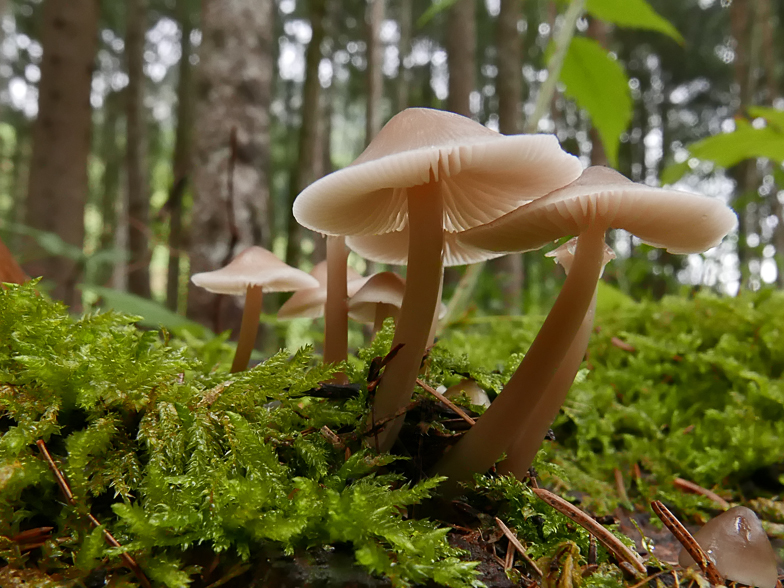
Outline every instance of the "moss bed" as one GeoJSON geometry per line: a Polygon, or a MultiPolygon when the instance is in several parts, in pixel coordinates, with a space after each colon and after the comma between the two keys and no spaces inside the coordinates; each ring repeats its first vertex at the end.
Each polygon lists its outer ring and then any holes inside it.
{"type": "MultiPolygon", "coordinates": [[[[323,366],[309,348],[277,354],[245,373],[228,374],[232,350],[223,336],[204,341],[185,334],[140,330],[136,318],[111,312],[75,317],[27,285],[0,290],[0,587],[97,586],[455,586],[634,586],[641,580],[622,570],[617,561],[583,529],[535,497],[530,484],[490,473],[476,478],[459,499],[448,503],[438,498],[438,480],[425,474],[468,425],[421,389],[411,405],[399,443],[390,454],[377,454],[367,425],[378,362],[389,352],[390,326],[346,365],[350,386],[327,385],[336,366],[323,366]],[[545,577],[519,556],[505,572],[508,544],[494,518],[511,527],[545,577]]],[[[595,331],[585,364],[534,466],[537,483],[571,500],[646,554],[652,582],[674,583],[667,562],[677,558],[676,546],[648,508],[652,500],[663,500],[686,524],[700,524],[721,509],[711,498],[683,492],[674,481],[681,477],[758,511],[771,537],[784,537],[781,458],[784,453],[784,343],[784,295],[767,291],[729,299],[707,293],[638,304],[602,287],[595,331]]],[[[493,395],[499,391],[537,331],[542,318],[482,317],[453,326],[429,354],[423,378],[434,387],[472,377],[493,395]]]]}

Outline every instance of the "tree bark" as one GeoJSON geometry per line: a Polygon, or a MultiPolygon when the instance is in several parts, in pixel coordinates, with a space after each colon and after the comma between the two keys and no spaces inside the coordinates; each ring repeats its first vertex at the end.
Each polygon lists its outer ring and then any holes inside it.
{"type": "Polygon", "coordinates": [[[399,62],[397,76],[395,83],[395,106],[397,113],[408,107],[409,101],[409,90],[411,79],[411,74],[410,70],[406,68],[404,63],[405,59],[411,52],[412,46],[413,0],[400,0],[399,5],[399,9],[398,22],[400,30],[400,36],[398,46],[398,56],[399,62]]]}
{"type": "MultiPolygon", "coordinates": [[[[226,258],[253,244],[270,247],[268,170],[269,158],[269,112],[271,100],[273,61],[273,0],[204,0],[202,16],[202,39],[196,96],[196,118],[199,122],[195,138],[194,175],[194,204],[189,253],[192,273],[217,269],[226,258]],[[237,144],[233,175],[233,199],[228,203],[227,179],[230,160],[230,139],[232,128],[236,128],[237,144]],[[238,246],[230,252],[231,236],[229,206],[233,212],[238,246]]],[[[192,318],[212,327],[239,323],[239,302],[222,304],[216,313],[216,296],[198,288],[190,287],[187,311],[192,318]]]]}
{"type": "MultiPolygon", "coordinates": [[[[496,92],[498,99],[499,131],[506,135],[519,134],[522,129],[522,91],[523,87],[522,66],[522,40],[517,25],[522,17],[522,4],[520,0],[501,0],[500,11],[497,21],[496,38],[498,61],[498,72],[496,78],[496,92]]],[[[490,262],[489,266],[500,288],[506,312],[510,314],[520,314],[522,299],[523,270],[522,255],[518,253],[508,255],[490,262]]]]}
{"type": "Polygon", "coordinates": [[[126,90],[126,160],[128,211],[128,247],[129,251],[128,280],[128,292],[147,298],[150,296],[149,262],[150,258],[148,237],[149,211],[149,191],[147,167],[146,124],[146,110],[144,104],[145,87],[144,58],[147,0],[127,0],[127,25],[125,51],[127,61],[128,83],[126,90]]]}
{"type": "Polygon", "coordinates": [[[191,171],[191,130],[193,123],[193,95],[192,88],[193,70],[190,60],[193,51],[190,37],[195,24],[189,0],[177,0],[176,10],[181,29],[181,55],[179,65],[179,76],[177,92],[177,125],[173,158],[173,181],[169,194],[167,205],[169,216],[168,258],[166,303],[169,308],[176,311],[179,303],[180,263],[183,251],[182,226],[182,203],[191,171]]]}
{"type": "MultiPolygon", "coordinates": [[[[317,168],[321,167],[322,161],[318,161],[318,154],[321,149],[320,141],[321,85],[319,78],[319,67],[322,57],[322,43],[324,39],[324,23],[326,16],[326,0],[309,0],[309,6],[312,35],[306,51],[306,66],[301,113],[301,122],[298,143],[298,155],[289,192],[290,203],[289,212],[293,206],[293,201],[302,190],[318,178],[317,168]]],[[[286,263],[297,268],[300,263],[302,230],[293,215],[289,214],[286,256],[286,263]]],[[[314,235],[314,239],[321,238],[314,235]]]]}
{"type": "MultiPolygon", "coordinates": [[[[46,0],[43,10],[42,37],[43,55],[39,88],[39,113],[33,131],[33,146],[27,207],[27,224],[37,229],[55,233],[67,243],[81,249],[84,238],[84,207],[88,186],[87,161],[90,149],[91,116],[90,97],[92,73],[97,41],[98,5],[97,0],[46,0]]],[[[38,257],[25,266],[31,276],[44,276],[56,285],[51,295],[73,305],[77,300],[75,286],[81,272],[77,260],[47,256],[36,246],[32,246],[26,257],[38,257]]]]}
{"type": "Polygon", "coordinates": [[[474,0],[459,0],[448,10],[446,46],[449,72],[447,109],[463,116],[471,117],[470,96],[476,85],[476,9],[474,0]]]}
{"type": "MultiPolygon", "coordinates": [[[[117,227],[117,202],[120,196],[122,156],[118,138],[120,134],[120,119],[122,108],[123,94],[119,92],[111,92],[106,98],[103,105],[104,119],[102,124],[100,145],[104,166],[101,182],[101,203],[102,225],[100,247],[104,251],[115,247],[115,234],[117,227]]],[[[114,263],[109,262],[100,266],[94,280],[102,286],[111,276],[114,263]]]]}
{"type": "Polygon", "coordinates": [[[381,103],[383,95],[383,74],[382,70],[383,48],[380,35],[385,13],[385,0],[369,0],[367,10],[366,20],[367,24],[367,86],[365,145],[369,144],[372,139],[377,135],[382,125],[381,103]]]}

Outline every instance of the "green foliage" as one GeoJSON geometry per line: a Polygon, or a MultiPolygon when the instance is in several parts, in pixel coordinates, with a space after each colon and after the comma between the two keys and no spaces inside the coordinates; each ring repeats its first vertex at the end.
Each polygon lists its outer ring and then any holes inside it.
{"type": "Polygon", "coordinates": [[[617,166],[620,135],[628,127],[632,113],[632,101],[627,76],[622,66],[614,59],[596,41],[583,37],[575,37],[571,42],[561,70],[561,80],[566,86],[565,94],[588,112],[594,125],[600,134],[609,161],[613,166],[617,166]]]}
{"type": "MultiPolygon", "coordinates": [[[[742,118],[735,118],[735,130],[706,138],[689,145],[688,149],[691,157],[712,162],[725,168],[730,167],[746,159],[764,157],[778,163],[784,162],[784,111],[769,108],[755,107],[748,110],[752,117],[766,120],[766,125],[762,127],[753,126],[750,121],[742,118]]],[[[680,163],[672,163],[663,170],[661,179],[663,183],[674,183],[692,168],[688,159],[680,163]]]]}
{"type": "Polygon", "coordinates": [[[656,31],[666,35],[681,44],[685,43],[684,39],[674,26],[666,19],[660,15],[644,0],[587,0],[587,10],[592,16],[613,24],[623,27],[656,31]]]}
{"type": "MultiPolygon", "coordinates": [[[[268,546],[278,546],[291,555],[313,546],[348,545],[359,563],[372,572],[387,575],[397,587],[432,581],[449,587],[479,586],[474,565],[446,542],[446,530],[429,521],[407,517],[408,508],[430,496],[440,479],[432,479],[416,484],[405,483],[399,475],[380,472],[396,458],[375,455],[361,444],[368,411],[366,391],[335,399],[313,394],[336,370],[315,362],[310,348],[289,355],[282,351],[251,371],[231,375],[211,372],[158,333],[137,330],[133,318],[113,313],[71,318],[64,307],[35,293],[32,284],[0,291],[0,533],[7,538],[43,519],[70,540],[36,565],[55,570],[70,561],[85,573],[120,553],[105,546],[100,528],[93,530],[85,519],[89,511],[130,551],[157,585],[179,588],[201,569],[191,564],[190,550],[201,545],[239,560],[251,560],[268,546]],[[68,479],[77,505],[65,504],[53,475],[34,444],[44,439],[68,479]],[[337,445],[321,432],[326,427],[341,440],[337,445]]],[[[0,557],[18,562],[11,543],[0,543],[0,557]]]]}

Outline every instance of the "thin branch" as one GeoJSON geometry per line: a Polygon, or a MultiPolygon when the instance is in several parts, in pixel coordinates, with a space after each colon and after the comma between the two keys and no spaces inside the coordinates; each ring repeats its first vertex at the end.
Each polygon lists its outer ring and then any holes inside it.
{"type": "Polygon", "coordinates": [[[416,379],[416,384],[435,397],[441,402],[456,413],[472,427],[476,421],[450,400],[442,394],[427,384],[419,378],[416,379]]]}
{"type": "Polygon", "coordinates": [[[698,565],[708,580],[714,585],[725,585],[725,578],[721,575],[691,534],[662,502],[657,500],[651,503],[652,509],[662,522],[672,533],[698,565]]]}
{"type": "Polygon", "coordinates": [[[684,491],[701,495],[706,497],[717,503],[722,509],[727,510],[730,508],[730,504],[720,496],[714,492],[685,479],[681,478],[675,478],[672,483],[679,489],[684,491]]]}
{"type": "MultiPolygon", "coordinates": [[[[36,445],[44,457],[53,473],[60,488],[70,505],[80,510],[72,492],[64,476],[50,454],[43,440],[37,440],[36,445]]],[[[152,588],[151,584],[141,568],[131,555],[126,552],[121,552],[120,556],[135,575],[144,588],[152,588]]],[[[86,515],[93,526],[101,529],[105,541],[114,548],[122,548],[122,546],[113,536],[89,511],[86,515]]]]}
{"type": "Polygon", "coordinates": [[[640,573],[645,574],[647,570],[638,554],[631,550],[608,530],[597,522],[594,518],[588,515],[578,508],[562,498],[544,489],[532,489],[537,496],[552,507],[583,527],[592,534],[610,551],[622,562],[627,562],[640,573]]]}
{"type": "Polygon", "coordinates": [[[502,520],[495,516],[496,523],[503,533],[521,556],[537,574],[540,577],[544,577],[542,572],[535,563],[528,555],[525,549],[514,533],[508,528],[502,520]]]}

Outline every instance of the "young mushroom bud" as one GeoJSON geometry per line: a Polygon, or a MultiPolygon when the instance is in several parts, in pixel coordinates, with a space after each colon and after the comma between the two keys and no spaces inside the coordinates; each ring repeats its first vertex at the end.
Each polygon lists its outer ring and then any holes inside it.
{"type": "MultiPolygon", "coordinates": [[[[715,565],[718,572],[728,580],[761,588],[773,588],[777,585],[778,573],[775,553],[759,519],[753,511],[743,506],[735,506],[707,522],[693,537],[715,565]]],[[[695,562],[686,551],[682,549],[678,563],[683,567],[696,566],[695,562]]]]}
{"type": "Polygon", "coordinates": [[[246,370],[255,343],[262,305],[263,291],[272,292],[283,292],[318,287],[318,281],[307,273],[289,266],[280,260],[271,252],[260,247],[254,246],[245,250],[237,256],[225,267],[214,271],[197,273],[191,277],[191,281],[196,285],[216,294],[245,295],[245,302],[237,347],[231,369],[232,373],[246,370]]]}

